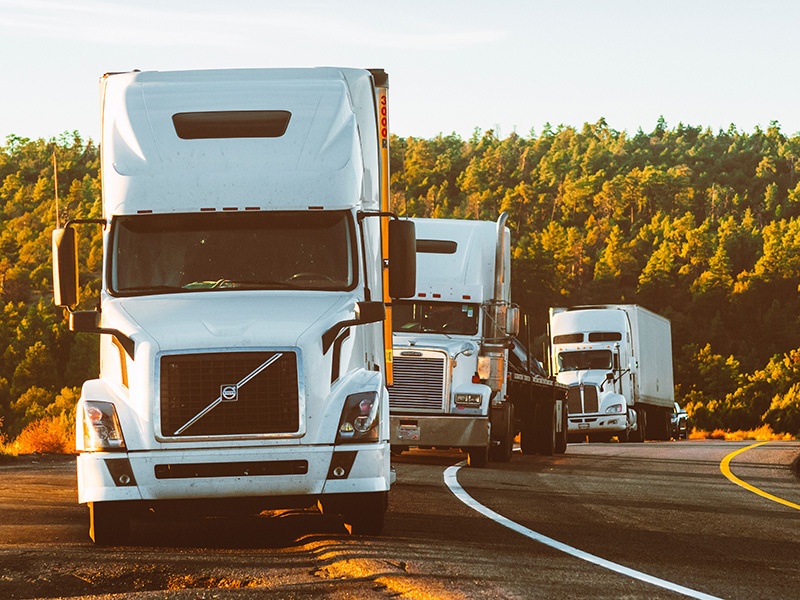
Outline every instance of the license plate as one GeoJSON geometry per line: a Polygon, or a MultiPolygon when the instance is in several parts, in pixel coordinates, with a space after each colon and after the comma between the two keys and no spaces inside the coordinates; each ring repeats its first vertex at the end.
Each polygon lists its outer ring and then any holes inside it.
{"type": "Polygon", "coordinates": [[[398,438],[402,440],[407,440],[418,441],[420,436],[420,430],[419,426],[414,426],[400,425],[398,432],[398,438]]]}
{"type": "Polygon", "coordinates": [[[589,424],[587,423],[582,423],[578,424],[578,426],[579,429],[587,429],[589,428],[589,424]]]}

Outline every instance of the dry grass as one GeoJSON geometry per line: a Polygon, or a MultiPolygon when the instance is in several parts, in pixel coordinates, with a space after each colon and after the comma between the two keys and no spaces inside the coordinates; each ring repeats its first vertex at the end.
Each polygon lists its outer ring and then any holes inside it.
{"type": "Polygon", "coordinates": [[[63,416],[61,417],[45,417],[27,425],[13,443],[7,445],[11,447],[14,454],[43,453],[70,453],[75,451],[75,435],[72,427],[63,416]]]}
{"type": "Polygon", "coordinates": [[[689,439],[715,439],[731,441],[743,441],[747,440],[762,441],[787,441],[794,440],[796,437],[788,433],[775,433],[768,424],[766,424],[756,429],[748,431],[730,431],[717,429],[711,432],[694,429],[689,435],[689,439]]]}

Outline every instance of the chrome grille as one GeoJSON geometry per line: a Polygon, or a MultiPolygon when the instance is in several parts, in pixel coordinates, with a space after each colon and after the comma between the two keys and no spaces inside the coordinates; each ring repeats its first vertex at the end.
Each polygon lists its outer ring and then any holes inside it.
{"type": "Polygon", "coordinates": [[[598,412],[598,393],[596,385],[574,385],[569,388],[568,395],[568,405],[569,413],[573,415],[580,414],[594,413],[598,412]]]}
{"type": "Polygon", "coordinates": [[[570,386],[568,393],[568,409],[570,414],[580,414],[583,412],[582,407],[580,391],[578,386],[570,386]]]}
{"type": "Polygon", "coordinates": [[[297,357],[293,351],[274,352],[224,352],[201,354],[167,355],[160,359],[160,409],[161,435],[167,437],[220,436],[295,433],[300,429],[297,357]],[[235,387],[239,383],[237,398],[231,401],[220,401],[223,388],[235,387]],[[214,403],[214,407],[188,427],[187,423],[214,403]],[[257,369],[271,359],[275,361],[262,370],[257,369]]]}
{"type": "Polygon", "coordinates": [[[584,413],[596,413],[598,410],[598,395],[596,386],[592,385],[583,386],[584,413]]]}
{"type": "Polygon", "coordinates": [[[389,387],[390,411],[406,412],[413,411],[433,411],[440,412],[444,410],[446,406],[445,370],[446,360],[444,355],[439,353],[425,353],[429,356],[401,356],[395,351],[393,366],[393,385],[389,387]]]}

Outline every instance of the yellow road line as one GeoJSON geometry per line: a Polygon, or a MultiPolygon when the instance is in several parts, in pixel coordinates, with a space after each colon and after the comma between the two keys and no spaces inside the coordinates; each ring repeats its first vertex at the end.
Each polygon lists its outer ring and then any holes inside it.
{"type": "Polygon", "coordinates": [[[775,502],[800,510],[800,505],[775,496],[763,491],[740,479],[733,474],[730,469],[730,463],[733,458],[746,451],[769,442],[762,441],[740,449],[729,454],[724,458],[720,464],[720,469],[724,476],[736,484],[752,492],[775,502]]]}

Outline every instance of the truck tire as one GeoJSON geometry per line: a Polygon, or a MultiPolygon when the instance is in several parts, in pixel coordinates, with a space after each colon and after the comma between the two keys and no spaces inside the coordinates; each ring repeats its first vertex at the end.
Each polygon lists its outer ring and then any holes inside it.
{"type": "Polygon", "coordinates": [[[646,439],[647,421],[646,417],[647,413],[644,409],[637,407],[635,408],[637,419],[637,430],[629,433],[628,441],[632,442],[641,443],[646,439]]]}
{"type": "Polygon", "coordinates": [[[670,413],[665,409],[658,407],[653,407],[648,412],[647,431],[648,439],[663,441],[667,441],[671,438],[670,423],[670,413]]]}
{"type": "Polygon", "coordinates": [[[513,447],[515,434],[514,429],[514,406],[508,403],[503,411],[503,434],[499,440],[499,444],[492,443],[489,449],[489,460],[496,462],[510,462],[513,452],[513,447]]]}
{"type": "Polygon", "coordinates": [[[531,455],[536,454],[537,450],[536,441],[536,429],[533,415],[526,413],[522,420],[520,435],[520,446],[522,454],[527,455],[531,455]]]}
{"type": "Polygon", "coordinates": [[[541,405],[537,415],[537,436],[539,453],[546,456],[551,456],[555,453],[556,445],[557,414],[555,402],[551,401],[541,405]]]}
{"type": "Polygon", "coordinates": [[[566,452],[568,439],[567,440],[568,418],[568,410],[565,401],[562,410],[562,428],[561,432],[557,434],[556,440],[555,453],[558,454],[563,454],[566,452]]]}
{"type": "Polygon", "coordinates": [[[388,506],[388,492],[374,492],[372,493],[354,494],[353,502],[349,505],[347,510],[342,516],[343,522],[352,535],[379,536],[383,529],[386,510],[388,506]]]}
{"type": "Polygon", "coordinates": [[[105,501],[107,502],[89,502],[89,535],[95,544],[103,546],[119,545],[127,542],[130,535],[130,518],[127,505],[119,502],[105,501]]]}
{"type": "Polygon", "coordinates": [[[466,448],[467,458],[467,462],[470,467],[479,468],[484,468],[488,462],[488,447],[484,446],[478,447],[470,447],[466,448]]]}

